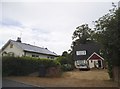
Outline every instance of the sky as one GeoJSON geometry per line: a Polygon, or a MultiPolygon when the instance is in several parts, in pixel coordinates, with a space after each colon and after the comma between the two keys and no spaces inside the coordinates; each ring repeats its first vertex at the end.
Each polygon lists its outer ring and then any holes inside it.
{"type": "Polygon", "coordinates": [[[70,48],[72,41],[72,35],[76,28],[76,27],[86,23],[87,23],[92,29],[93,25],[92,21],[94,21],[98,19],[105,14],[109,12],[109,8],[110,10],[112,7],[112,2],[114,2],[116,3],[116,5],[119,0],[105,0],[107,1],[101,0],[88,0],[78,0],[51,0],[33,0],[20,0],[22,1],[14,0],[1,0],[0,3],[0,13],[1,11],[0,18],[0,48],[10,39],[15,40],[18,38],[16,37],[21,37],[22,42],[41,47],[47,48],[51,51],[56,53],[59,55],[61,55],[63,51],[68,51],[70,48]]]}

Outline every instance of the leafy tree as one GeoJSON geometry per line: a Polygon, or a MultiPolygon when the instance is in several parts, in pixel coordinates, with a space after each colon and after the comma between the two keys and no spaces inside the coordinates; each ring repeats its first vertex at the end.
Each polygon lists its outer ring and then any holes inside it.
{"type": "Polygon", "coordinates": [[[61,54],[63,55],[59,57],[58,56],[57,61],[60,62],[62,70],[65,71],[69,71],[74,69],[74,62],[72,56],[72,52],[69,50],[71,52],[69,53],[66,51],[65,51],[61,54]]]}
{"type": "MultiPolygon", "coordinates": [[[[101,17],[96,21],[95,22],[95,33],[97,34],[94,34],[94,39],[100,43],[101,43],[101,44],[103,48],[103,52],[104,56],[107,60],[108,64],[108,66],[110,77],[112,77],[112,66],[120,66],[120,58],[119,60],[120,56],[120,8],[116,8],[116,7],[117,6],[113,5],[115,7],[112,9],[108,11],[110,12],[101,17]]],[[[111,3],[113,4],[115,3],[111,3]]]]}
{"type": "Polygon", "coordinates": [[[66,52],[65,50],[62,54],[62,56],[66,57],[68,54],[67,50],[66,52]]]}
{"type": "Polygon", "coordinates": [[[106,54],[107,59],[111,60],[113,65],[119,65],[120,63],[119,56],[120,58],[120,26],[117,24],[120,24],[120,7],[119,9],[113,8],[114,9],[110,10],[110,12],[97,20],[96,22],[95,20],[95,25],[96,29],[95,27],[96,32],[95,37],[96,37],[95,39],[103,45],[105,56],[106,54]]]}
{"type": "Polygon", "coordinates": [[[84,24],[82,25],[77,27],[75,31],[73,33],[72,39],[76,41],[73,41],[73,45],[75,45],[81,43],[86,43],[87,40],[91,40],[91,33],[94,31],[91,31],[91,30],[88,25],[89,24],[84,24]]]}

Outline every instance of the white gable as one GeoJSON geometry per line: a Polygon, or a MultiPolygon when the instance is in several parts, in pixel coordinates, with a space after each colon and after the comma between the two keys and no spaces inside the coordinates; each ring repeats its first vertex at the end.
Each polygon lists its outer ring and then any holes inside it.
{"type": "Polygon", "coordinates": [[[14,53],[14,56],[23,56],[24,54],[23,50],[17,47],[15,47],[17,46],[11,43],[13,42],[10,42],[2,51],[2,53],[6,52],[7,54],[10,53],[14,53]]]}

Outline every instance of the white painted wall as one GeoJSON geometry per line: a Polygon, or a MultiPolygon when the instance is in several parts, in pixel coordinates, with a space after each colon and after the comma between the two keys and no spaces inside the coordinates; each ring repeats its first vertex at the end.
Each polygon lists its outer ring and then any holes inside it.
{"type": "Polygon", "coordinates": [[[40,59],[41,58],[47,58],[47,56],[45,55],[34,53],[30,52],[32,53],[28,52],[26,52],[26,56],[32,57],[32,55],[38,55],[40,59]]]}
{"type": "Polygon", "coordinates": [[[29,52],[26,52],[26,56],[32,57],[32,55],[38,55],[40,59],[41,58],[46,58],[53,59],[51,57],[53,57],[54,60],[56,57],[51,56],[49,55],[41,54],[29,52]]]}
{"type": "MultiPolygon", "coordinates": [[[[96,64],[96,67],[98,67],[98,60],[89,60],[89,66],[90,68],[94,68],[96,64]]],[[[101,62],[101,67],[102,65],[102,60],[101,62]]]]}
{"type": "Polygon", "coordinates": [[[14,47],[10,48],[10,43],[2,52],[2,53],[6,51],[7,53],[12,52],[14,53],[14,56],[23,56],[24,54],[23,50],[19,48],[14,45],[12,46],[14,47]]]}

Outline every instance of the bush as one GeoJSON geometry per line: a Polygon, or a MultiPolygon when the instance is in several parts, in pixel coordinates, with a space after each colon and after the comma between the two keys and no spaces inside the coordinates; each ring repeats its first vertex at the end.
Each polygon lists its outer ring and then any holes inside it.
{"type": "Polygon", "coordinates": [[[61,65],[61,69],[64,71],[70,71],[74,69],[73,61],[72,63],[71,60],[66,57],[62,56],[60,57],[58,57],[57,60],[61,65]]]}
{"type": "Polygon", "coordinates": [[[60,56],[62,57],[58,57],[57,60],[61,65],[69,63],[68,62],[68,61],[66,57],[60,56]]]}
{"type": "Polygon", "coordinates": [[[16,75],[27,75],[34,72],[39,71],[40,65],[44,65],[47,70],[49,67],[55,67],[60,66],[60,63],[58,61],[47,59],[34,58],[30,57],[6,57],[8,56],[2,58],[2,70],[3,76],[16,75]]]}
{"type": "Polygon", "coordinates": [[[61,67],[63,71],[69,71],[73,70],[74,67],[70,64],[63,64],[61,67]]]}

